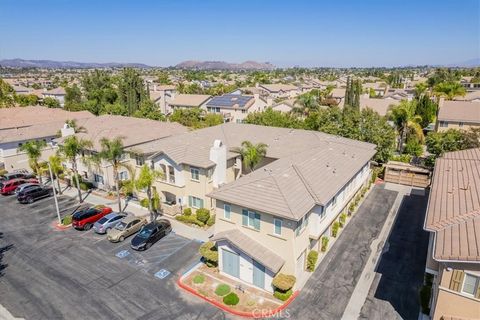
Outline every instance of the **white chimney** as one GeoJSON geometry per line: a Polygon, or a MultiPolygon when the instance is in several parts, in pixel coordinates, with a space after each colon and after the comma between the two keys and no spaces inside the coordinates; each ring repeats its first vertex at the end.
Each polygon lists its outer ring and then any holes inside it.
{"type": "Polygon", "coordinates": [[[271,97],[267,97],[267,106],[272,106],[273,104],[273,99],[271,97]]]}
{"type": "Polygon", "coordinates": [[[70,127],[66,122],[61,130],[61,136],[63,137],[73,135],[75,134],[75,132],[74,128],[70,127]]]}
{"type": "Polygon", "coordinates": [[[158,85],[154,84],[153,89],[153,91],[157,91],[157,86],[158,85]]]}
{"type": "Polygon", "coordinates": [[[214,143],[210,150],[210,155],[209,159],[216,164],[212,175],[213,185],[216,189],[217,188],[226,182],[226,175],[227,153],[226,146],[221,142],[223,141],[216,139],[214,143]]]}

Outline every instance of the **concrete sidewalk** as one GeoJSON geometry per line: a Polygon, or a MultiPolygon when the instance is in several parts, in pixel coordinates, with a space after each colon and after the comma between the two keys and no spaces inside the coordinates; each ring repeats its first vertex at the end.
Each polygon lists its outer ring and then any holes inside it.
{"type": "MultiPolygon", "coordinates": [[[[211,237],[214,231],[214,226],[211,227],[205,230],[184,224],[168,216],[164,215],[159,217],[169,220],[171,222],[173,230],[176,234],[189,239],[205,242],[211,237]]],[[[105,205],[111,207],[114,211],[118,211],[118,205],[116,200],[107,199],[92,193],[82,191],[82,196],[85,201],[94,205],[105,205]]],[[[121,201],[122,207],[124,211],[134,214],[136,216],[149,216],[148,209],[142,207],[132,202],[129,202],[122,198],[121,201]]],[[[78,192],[76,188],[63,186],[63,194],[73,198],[78,199],[78,192]]]]}

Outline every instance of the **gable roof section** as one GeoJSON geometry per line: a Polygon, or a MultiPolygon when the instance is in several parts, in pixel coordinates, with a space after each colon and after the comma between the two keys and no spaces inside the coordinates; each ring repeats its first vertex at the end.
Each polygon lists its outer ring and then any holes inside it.
{"type": "Polygon", "coordinates": [[[480,102],[462,101],[444,101],[442,105],[442,102],[439,109],[438,121],[454,121],[476,123],[480,123],[480,102]]]}
{"type": "Polygon", "coordinates": [[[177,94],[169,103],[169,105],[175,106],[194,107],[199,107],[207,101],[211,97],[210,95],[192,94],[177,94]]]}
{"type": "Polygon", "coordinates": [[[434,256],[436,260],[471,261],[480,262],[480,148],[447,153],[436,161],[425,223],[425,229],[436,233],[434,256]]]}
{"type": "Polygon", "coordinates": [[[292,154],[288,157],[282,158],[238,180],[223,186],[209,195],[213,198],[232,203],[252,209],[295,220],[299,220],[316,205],[326,205],[345,185],[375,154],[375,149],[362,146],[347,146],[343,144],[337,144],[321,140],[315,148],[292,154]]]}

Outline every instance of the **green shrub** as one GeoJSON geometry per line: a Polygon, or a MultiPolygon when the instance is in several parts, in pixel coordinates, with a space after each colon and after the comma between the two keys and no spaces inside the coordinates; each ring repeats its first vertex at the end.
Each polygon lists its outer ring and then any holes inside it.
{"type": "Polygon", "coordinates": [[[347,215],[344,213],[342,213],[339,218],[339,224],[340,228],[343,228],[345,226],[346,220],[347,215]]]}
{"type": "Polygon", "coordinates": [[[194,224],[199,226],[202,227],[204,226],[204,223],[198,220],[197,219],[195,216],[181,215],[177,215],[175,218],[176,220],[190,224],[194,224]]]}
{"type": "Polygon", "coordinates": [[[412,155],[408,154],[404,154],[400,155],[397,155],[393,156],[391,160],[394,161],[406,163],[410,163],[412,159],[412,155]]]}
{"type": "Polygon", "coordinates": [[[368,190],[368,187],[364,187],[363,189],[362,187],[361,193],[361,197],[364,197],[368,190]]]}
{"type": "Polygon", "coordinates": [[[79,185],[80,185],[80,189],[83,191],[88,191],[89,189],[89,188],[88,184],[84,182],[80,182],[79,185]]]}
{"type": "Polygon", "coordinates": [[[65,178],[65,173],[60,173],[58,176],[59,179],[64,180],[65,178]]]}
{"type": "Polygon", "coordinates": [[[200,254],[203,258],[205,262],[208,267],[216,267],[218,263],[218,252],[214,242],[210,241],[205,243],[200,246],[199,251],[200,254]]]}
{"type": "Polygon", "coordinates": [[[70,225],[72,222],[72,215],[67,215],[63,217],[62,220],[62,225],[67,226],[65,225],[70,225]]]}
{"type": "Polygon", "coordinates": [[[329,238],[328,236],[323,236],[321,240],[322,241],[321,246],[321,250],[322,252],[326,252],[327,248],[328,248],[329,238]]]}
{"type": "Polygon", "coordinates": [[[293,288],[294,285],[296,281],[296,277],[292,275],[288,275],[280,273],[273,278],[272,283],[273,286],[281,291],[286,291],[292,288],[293,288]]]}
{"type": "Polygon", "coordinates": [[[223,296],[227,295],[231,291],[230,287],[226,284],[221,284],[217,286],[215,290],[215,294],[219,296],[223,296]]]}
{"type": "Polygon", "coordinates": [[[223,302],[227,305],[237,305],[239,302],[239,298],[237,294],[232,292],[231,292],[223,298],[223,302]]]}
{"type": "Polygon", "coordinates": [[[356,206],[354,202],[351,202],[350,206],[349,204],[349,213],[350,215],[354,213],[356,208],[356,206]]]}
{"type": "Polygon", "coordinates": [[[331,233],[333,237],[336,237],[338,233],[339,227],[339,222],[337,221],[335,221],[332,226],[332,228],[331,233]]]}
{"type": "Polygon", "coordinates": [[[313,250],[312,250],[308,253],[307,260],[307,271],[312,272],[316,269],[315,268],[318,258],[318,252],[313,250]]]}
{"type": "Polygon", "coordinates": [[[215,215],[210,215],[209,219],[208,219],[206,224],[208,225],[206,226],[211,226],[215,224],[215,215]]]}
{"type": "Polygon", "coordinates": [[[8,171],[4,169],[0,169],[0,175],[4,175],[8,173],[8,171]]]}
{"type": "Polygon", "coordinates": [[[196,210],[196,219],[204,223],[204,224],[207,223],[207,222],[210,217],[210,212],[209,210],[204,208],[201,208],[196,210]]]}
{"type": "Polygon", "coordinates": [[[205,280],[205,279],[204,275],[199,274],[197,275],[193,278],[193,283],[198,284],[200,284],[204,282],[205,280]]]}
{"type": "Polygon", "coordinates": [[[140,200],[140,205],[145,208],[148,208],[149,206],[149,202],[148,198],[145,198],[140,200]]]}
{"type": "Polygon", "coordinates": [[[192,213],[192,209],[190,208],[185,208],[183,211],[183,215],[188,216],[190,216],[192,213]]]}
{"type": "Polygon", "coordinates": [[[282,301],[285,301],[289,299],[293,292],[292,289],[290,289],[286,291],[282,291],[277,289],[276,291],[275,289],[273,296],[282,301]]]}

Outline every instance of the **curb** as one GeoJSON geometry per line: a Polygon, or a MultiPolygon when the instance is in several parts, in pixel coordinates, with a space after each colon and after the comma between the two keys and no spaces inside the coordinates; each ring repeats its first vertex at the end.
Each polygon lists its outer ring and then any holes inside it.
{"type": "Polygon", "coordinates": [[[70,224],[65,226],[60,224],[59,225],[57,221],[53,221],[52,224],[53,227],[58,230],[62,231],[68,229],[73,225],[70,224]]]}
{"type": "Polygon", "coordinates": [[[231,314],[247,318],[263,318],[270,317],[285,309],[298,295],[300,291],[295,291],[289,299],[283,304],[277,308],[272,310],[268,312],[247,312],[239,311],[232,309],[225,305],[211,298],[205,296],[199,293],[194,289],[187,285],[182,282],[183,276],[178,278],[177,283],[178,286],[188,292],[200,298],[222,310],[231,314]]]}

